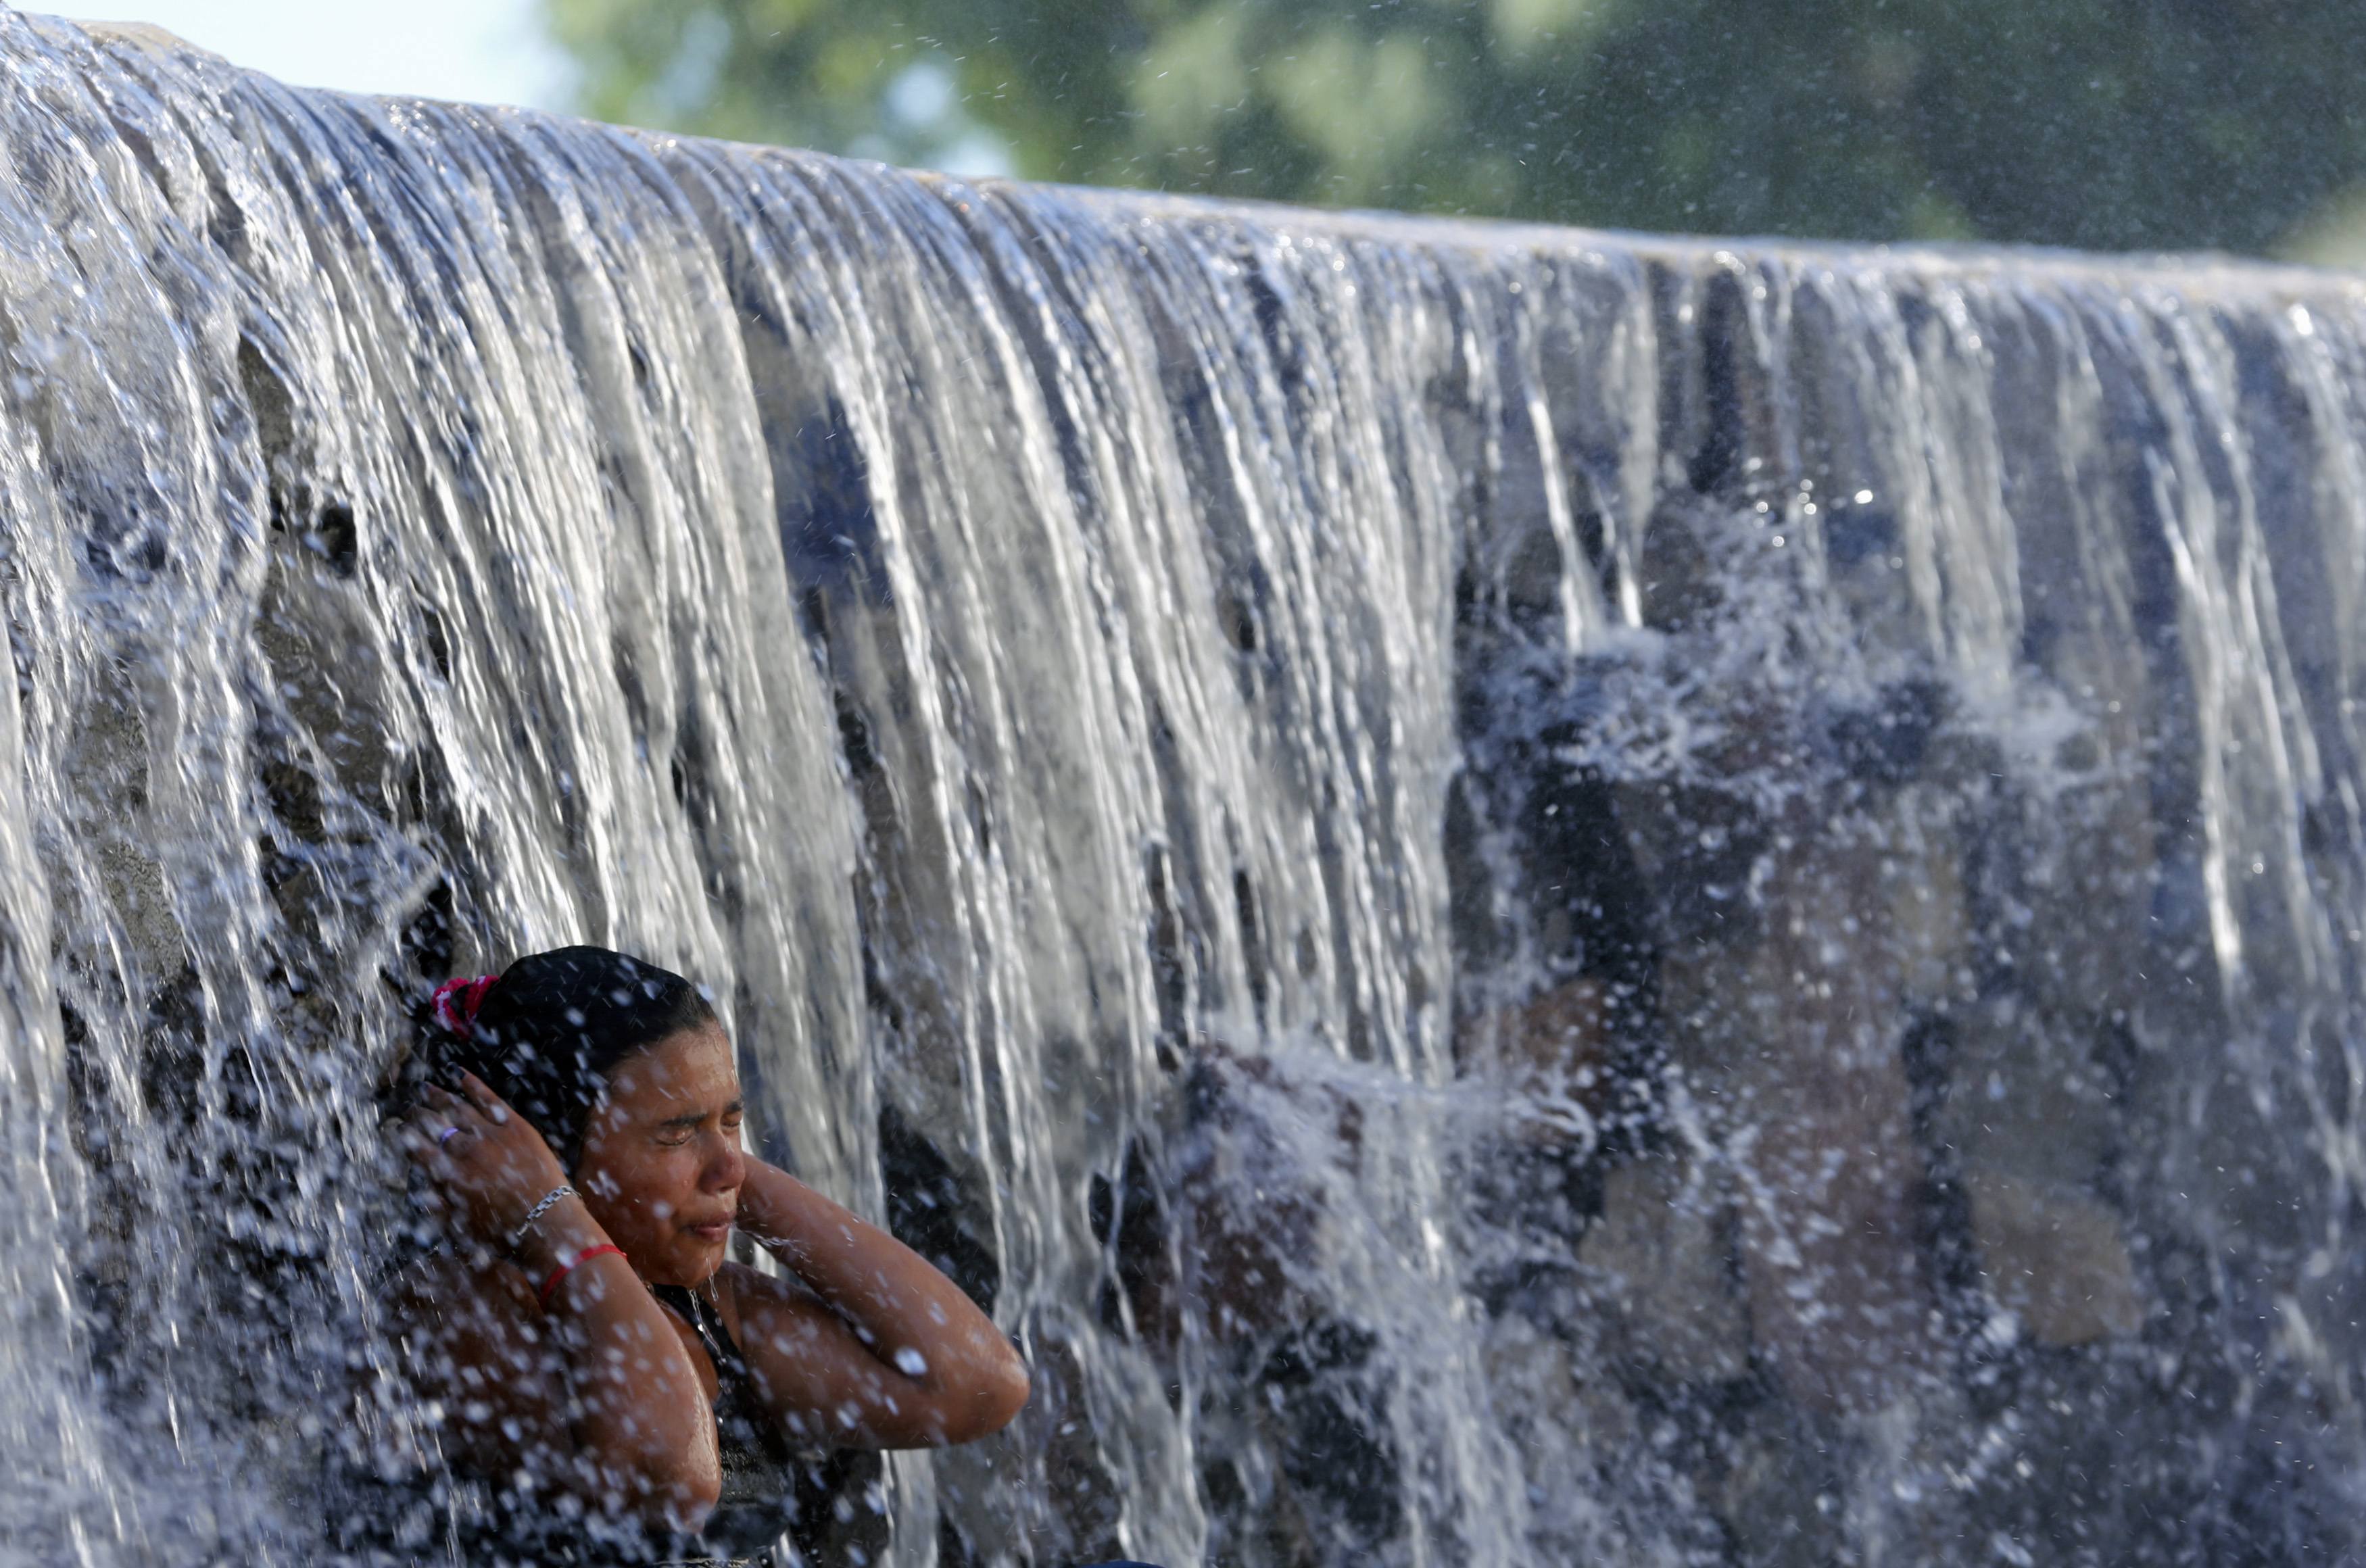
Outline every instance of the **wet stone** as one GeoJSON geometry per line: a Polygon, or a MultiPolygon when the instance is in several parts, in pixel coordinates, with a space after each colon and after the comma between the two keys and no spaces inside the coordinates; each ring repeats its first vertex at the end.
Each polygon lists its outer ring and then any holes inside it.
{"type": "Polygon", "coordinates": [[[1777,1406],[1761,1406],[1726,1449],[1726,1465],[1708,1493],[1708,1503],[1728,1531],[1733,1562],[1748,1568],[1823,1568],[1840,1559],[1842,1521],[1838,1481],[1828,1462],[1820,1436],[1777,1406]]]}
{"type": "Polygon", "coordinates": [[[2033,1338],[2045,1346],[2074,1346],[2135,1333],[2143,1325],[2146,1310],[2118,1215],[2110,1206],[2072,1184],[2025,1178],[1976,1165],[1966,1173],[1972,1219],[1987,1288],[1997,1305],[2013,1313],[2033,1338]]]}
{"type": "Polygon", "coordinates": [[[1953,1082],[1942,1125],[1946,1141],[1976,1159],[2000,1167],[2065,1181],[2080,1181],[2091,1175],[2110,1136],[2105,1106],[2083,1094],[2073,1039],[2009,996],[1957,1016],[1953,1058],[1953,1082]]]}
{"type": "Polygon", "coordinates": [[[147,975],[162,979],[176,974],[185,961],[186,939],[173,911],[162,867],[154,858],[118,840],[102,843],[97,856],[101,873],[125,934],[147,975]]]}
{"type": "Polygon", "coordinates": [[[1674,1159],[1643,1159],[1615,1168],[1605,1176],[1602,1210],[1580,1243],[1580,1260],[1601,1275],[1599,1289],[1615,1321],[1614,1346],[1620,1359],[1651,1368],[1662,1377],[1679,1383],[1723,1381],[1742,1376],[1749,1368],[1749,1325],[1734,1275],[1729,1217],[1723,1197],[1674,1159]]]}
{"type": "MultiPolygon", "coordinates": [[[[1605,987],[1592,977],[1581,977],[1540,991],[1517,1003],[1487,1009],[1466,1020],[1456,1036],[1456,1054],[1462,1071],[1535,1100],[1571,1099],[1597,1113],[1608,1092],[1610,1066],[1605,987]]],[[[1561,1125],[1548,1117],[1529,1117],[1519,1123],[1520,1136],[1532,1139],[1550,1139],[1561,1125]]]]}
{"type": "Polygon", "coordinates": [[[896,1238],[936,1265],[984,1309],[991,1313],[1001,1285],[1001,1265],[991,1244],[991,1216],[981,1196],[940,1148],[892,1103],[883,1103],[879,1116],[880,1159],[888,1227],[896,1238]]]}
{"type": "Polygon", "coordinates": [[[1745,1194],[1737,1236],[1755,1342],[1792,1395],[1826,1411],[1881,1407],[1935,1358],[1928,1317],[1932,1296],[1914,1239],[1913,1200],[1924,1166],[1912,1139],[1907,1080],[1898,1048],[1909,1020],[1896,973],[1859,912],[1878,906],[1883,857],[1878,844],[1833,836],[1773,858],[1761,876],[1763,938],[1736,951],[1679,950],[1662,963],[1662,978],[1673,1055],[1729,1148],[1745,1194]]]}
{"type": "Polygon", "coordinates": [[[1358,1107],[1335,1092],[1290,1082],[1268,1061],[1204,1040],[1185,1072],[1168,1146],[1178,1293],[1213,1342],[1252,1361],[1300,1327],[1323,1318],[1322,1278],[1335,1228],[1322,1164],[1332,1159],[1352,1166],[1361,1137],[1358,1107]]]}
{"type": "Polygon", "coordinates": [[[1937,1134],[1935,1158],[1955,1170],[1966,1195],[1982,1287],[1993,1307],[2010,1312],[2038,1343],[2064,1347],[2135,1333],[2146,1314],[2119,1212],[2103,1198],[2102,1187],[2114,1177],[2124,1136],[2117,1075],[2098,1050],[2112,1044],[2107,1033],[2046,1017],[2007,997],[1964,1014],[1953,1028],[1944,1101],[1928,1123],[1937,1134]]]}
{"type": "Polygon", "coordinates": [[[1660,783],[1618,786],[1618,818],[1649,891],[1654,934],[1670,945],[1718,945],[1754,937],[1760,913],[1749,896],[1753,869],[1768,844],[1767,827],[1751,803],[1726,790],[1660,783]]]}
{"type": "Polygon", "coordinates": [[[1267,1360],[1256,1379],[1265,1397],[1260,1419],[1326,1562],[1360,1562],[1389,1545],[1403,1529],[1403,1467],[1391,1434],[1387,1370],[1376,1362],[1377,1338],[1367,1331],[1345,1321],[1324,1319],[1286,1338],[1267,1360]]]}

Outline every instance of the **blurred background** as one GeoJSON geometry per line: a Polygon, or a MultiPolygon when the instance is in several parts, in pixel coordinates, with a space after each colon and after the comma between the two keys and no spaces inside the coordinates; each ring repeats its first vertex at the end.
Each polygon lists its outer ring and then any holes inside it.
{"type": "Polygon", "coordinates": [[[402,6],[321,6],[313,0],[115,0],[75,14],[136,13],[236,61],[303,84],[528,104],[648,127],[806,147],[954,172],[1667,231],[1863,240],[1974,240],[2107,249],[2213,249],[2338,263],[2366,262],[2366,9],[2356,0],[407,0],[402,6]]]}

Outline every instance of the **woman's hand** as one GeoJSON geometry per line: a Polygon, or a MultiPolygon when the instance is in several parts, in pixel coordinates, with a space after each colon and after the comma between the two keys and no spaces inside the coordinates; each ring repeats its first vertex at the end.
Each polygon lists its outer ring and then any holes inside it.
{"type": "Polygon", "coordinates": [[[497,1253],[508,1250],[534,1204],[567,1182],[566,1173],[543,1136],[473,1074],[462,1073],[459,1095],[430,1083],[424,1090],[422,1105],[405,1118],[398,1137],[407,1154],[434,1180],[458,1225],[471,1237],[497,1253]]]}

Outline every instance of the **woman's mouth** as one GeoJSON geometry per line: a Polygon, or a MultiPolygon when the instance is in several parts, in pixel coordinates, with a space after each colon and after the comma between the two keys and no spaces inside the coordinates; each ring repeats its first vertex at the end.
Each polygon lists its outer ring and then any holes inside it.
{"type": "Polygon", "coordinates": [[[732,1227],[730,1222],[726,1219],[685,1226],[687,1232],[708,1244],[719,1244],[727,1239],[732,1227]]]}

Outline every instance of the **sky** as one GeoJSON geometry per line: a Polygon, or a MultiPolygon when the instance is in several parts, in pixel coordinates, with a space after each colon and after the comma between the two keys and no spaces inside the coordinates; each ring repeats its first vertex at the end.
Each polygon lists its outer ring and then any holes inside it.
{"type": "Polygon", "coordinates": [[[84,19],[150,21],[193,43],[295,84],[556,108],[566,106],[566,61],[539,31],[535,0],[20,0],[19,9],[84,19]]]}

